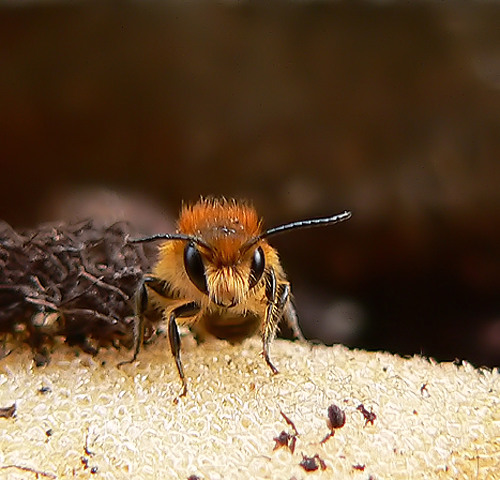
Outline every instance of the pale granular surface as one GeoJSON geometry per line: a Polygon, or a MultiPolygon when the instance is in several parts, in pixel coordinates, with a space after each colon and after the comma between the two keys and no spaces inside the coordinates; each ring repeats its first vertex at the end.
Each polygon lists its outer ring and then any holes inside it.
{"type": "Polygon", "coordinates": [[[309,346],[277,339],[270,352],[281,373],[273,376],[260,355],[260,339],[250,339],[236,347],[219,340],[197,346],[189,336],[183,339],[183,360],[188,382],[188,395],[174,402],[181,386],[165,338],[142,350],[136,363],[117,368],[130,352],[102,351],[95,357],[83,353],[78,357],[67,347],[56,350],[48,366],[36,368],[30,350],[19,348],[0,362],[0,408],[16,404],[15,418],[0,418],[0,478],[17,479],[41,478],[158,479],[186,479],[193,474],[202,479],[448,479],[500,479],[500,376],[498,371],[478,370],[469,365],[439,364],[418,357],[405,359],[388,354],[349,350],[344,347],[309,346]],[[346,412],[346,424],[324,443],[320,443],[329,432],[326,409],[333,403],[346,412]],[[294,433],[279,411],[284,412],[298,430],[294,454],[286,446],[275,450],[275,439],[281,432],[294,433]],[[308,472],[300,465],[303,455],[323,459],[325,470],[317,459],[318,470],[308,472]],[[360,404],[377,416],[371,424],[358,408],[360,404]]]}

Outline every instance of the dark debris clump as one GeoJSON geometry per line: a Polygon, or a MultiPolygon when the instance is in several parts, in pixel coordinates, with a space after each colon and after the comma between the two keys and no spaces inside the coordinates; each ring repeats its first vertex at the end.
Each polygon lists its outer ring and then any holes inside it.
{"type": "Polygon", "coordinates": [[[96,353],[100,346],[132,346],[133,295],[143,273],[149,269],[154,259],[154,251],[151,245],[127,243],[127,237],[135,234],[127,222],[119,222],[107,227],[96,227],[91,220],[75,224],[44,224],[35,230],[19,233],[4,222],[0,222],[0,337],[6,338],[28,343],[34,351],[37,364],[47,363],[50,349],[59,335],[70,345],[77,345],[87,352],[96,353]]]}
{"type": "Polygon", "coordinates": [[[302,453],[303,458],[299,465],[307,472],[317,471],[320,468],[325,471],[327,467],[325,463],[318,454],[317,454],[312,457],[308,457],[302,453]]]}

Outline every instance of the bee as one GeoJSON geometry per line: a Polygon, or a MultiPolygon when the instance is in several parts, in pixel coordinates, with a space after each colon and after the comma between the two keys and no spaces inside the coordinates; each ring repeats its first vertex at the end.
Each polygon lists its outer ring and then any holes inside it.
{"type": "Polygon", "coordinates": [[[130,363],[136,360],[143,342],[146,312],[152,307],[163,311],[166,320],[169,344],[182,385],[181,396],[186,394],[187,386],[180,354],[181,346],[178,322],[189,326],[198,339],[203,340],[208,334],[235,343],[258,332],[262,335],[263,348],[262,355],[273,373],[279,373],[270,358],[270,346],[276,334],[279,322],[283,319],[298,339],[304,339],[298,324],[298,319],[291,297],[290,285],[279,260],[277,251],[267,242],[268,238],[290,230],[335,224],[351,218],[351,212],[346,211],[337,215],[288,223],[263,231],[262,222],[253,206],[246,202],[222,198],[203,198],[195,204],[183,206],[179,217],[177,233],[153,235],[128,241],[134,243],[164,240],[159,249],[159,258],[151,273],[144,276],[137,289],[135,297],[134,354],[132,359],[123,363],[130,363]]]}

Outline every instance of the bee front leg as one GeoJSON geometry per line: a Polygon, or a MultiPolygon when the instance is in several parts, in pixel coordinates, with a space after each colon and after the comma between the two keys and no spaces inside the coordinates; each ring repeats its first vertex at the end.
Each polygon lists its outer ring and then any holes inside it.
{"type": "Polygon", "coordinates": [[[178,373],[182,383],[182,389],[179,397],[184,396],[187,391],[187,385],[181,360],[180,355],[181,344],[179,331],[176,318],[183,317],[190,317],[196,315],[200,309],[200,305],[194,301],[175,308],[171,313],[168,322],[168,334],[170,349],[175,360],[178,373]]]}
{"type": "Polygon", "coordinates": [[[268,303],[265,316],[265,321],[262,335],[263,347],[263,351],[262,353],[267,364],[270,368],[274,375],[280,372],[278,370],[273,364],[270,358],[270,345],[276,335],[277,327],[283,311],[282,306],[280,309],[280,297],[275,274],[273,269],[270,269],[266,279],[266,288],[265,290],[268,303]]]}
{"type": "Polygon", "coordinates": [[[266,316],[263,334],[263,355],[266,362],[274,374],[278,373],[278,369],[273,364],[270,358],[270,347],[271,343],[275,337],[279,322],[283,316],[297,338],[303,340],[304,338],[298,324],[298,318],[290,299],[290,286],[288,282],[277,283],[274,271],[271,269],[267,277],[266,284],[266,295],[268,302],[268,306],[266,310],[266,316]]]}

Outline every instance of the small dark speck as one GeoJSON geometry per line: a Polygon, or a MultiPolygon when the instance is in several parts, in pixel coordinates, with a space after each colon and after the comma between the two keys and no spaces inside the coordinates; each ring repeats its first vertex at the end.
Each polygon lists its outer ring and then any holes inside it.
{"type": "Polygon", "coordinates": [[[327,413],[328,415],[328,425],[330,429],[335,429],[342,428],[345,424],[346,420],[346,416],[344,411],[337,406],[333,404],[328,407],[327,413]]]}
{"type": "Polygon", "coordinates": [[[328,417],[327,424],[330,431],[321,441],[320,443],[324,443],[330,438],[334,436],[335,430],[341,428],[345,425],[346,418],[345,412],[336,405],[334,403],[328,407],[327,414],[328,417]]]}
{"type": "Polygon", "coordinates": [[[43,386],[37,390],[41,394],[46,394],[52,391],[50,387],[46,386],[43,386]]]}
{"type": "Polygon", "coordinates": [[[91,474],[96,474],[98,470],[98,468],[99,467],[95,466],[91,468],[90,471],[91,474]]]}
{"type": "Polygon", "coordinates": [[[193,475],[189,476],[187,480],[200,480],[200,477],[196,475],[193,475]]]}
{"type": "Polygon", "coordinates": [[[273,450],[278,450],[276,449],[283,447],[287,447],[294,454],[294,450],[296,441],[296,435],[291,435],[284,431],[282,431],[278,436],[273,438],[275,442],[275,446],[274,446],[273,450]]]}
{"type": "Polygon", "coordinates": [[[356,464],[352,466],[354,470],[364,471],[365,469],[365,465],[360,464],[356,464]]]}
{"type": "Polygon", "coordinates": [[[308,457],[304,455],[301,456],[303,456],[303,460],[299,464],[304,470],[308,472],[315,471],[321,468],[321,470],[325,470],[327,468],[325,462],[320,458],[318,454],[316,454],[316,455],[312,457],[308,457]]]}
{"type": "Polygon", "coordinates": [[[373,411],[369,411],[365,408],[363,404],[360,404],[357,408],[357,410],[361,412],[363,415],[365,419],[365,427],[369,422],[373,425],[375,420],[377,416],[373,411]]]}
{"type": "Polygon", "coordinates": [[[296,444],[297,438],[299,434],[293,421],[281,410],[280,413],[285,420],[288,425],[291,426],[294,432],[293,435],[283,431],[277,436],[279,437],[274,437],[275,445],[274,450],[279,449],[277,448],[285,447],[289,449],[291,453],[294,453],[296,444]]]}
{"type": "Polygon", "coordinates": [[[48,437],[52,436],[53,432],[53,429],[48,429],[45,433],[47,437],[48,437]]]}
{"type": "Polygon", "coordinates": [[[314,457],[304,457],[302,461],[300,462],[300,466],[306,471],[314,471],[318,469],[319,467],[314,457]]]}
{"type": "Polygon", "coordinates": [[[16,413],[16,405],[15,403],[8,407],[6,407],[0,408],[0,417],[7,418],[11,418],[15,417],[16,413]]]}
{"type": "Polygon", "coordinates": [[[428,389],[427,390],[428,383],[425,383],[421,386],[420,391],[421,395],[427,397],[431,396],[430,395],[428,389]]]}

